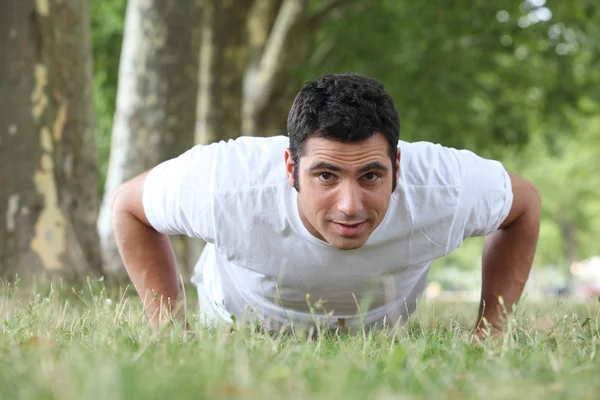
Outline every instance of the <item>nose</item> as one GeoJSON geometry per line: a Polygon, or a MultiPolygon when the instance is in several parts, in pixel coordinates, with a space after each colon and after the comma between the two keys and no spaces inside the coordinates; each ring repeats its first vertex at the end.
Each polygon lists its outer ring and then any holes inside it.
{"type": "Polygon", "coordinates": [[[358,214],[362,211],[362,203],[360,191],[360,188],[355,185],[351,183],[346,184],[341,186],[338,201],[338,210],[348,216],[354,216],[358,214]]]}

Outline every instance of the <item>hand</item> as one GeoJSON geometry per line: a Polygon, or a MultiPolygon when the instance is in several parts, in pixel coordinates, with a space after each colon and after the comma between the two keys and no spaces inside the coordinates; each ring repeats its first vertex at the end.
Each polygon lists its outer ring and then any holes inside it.
{"type": "Polygon", "coordinates": [[[482,319],[473,332],[472,335],[474,339],[477,343],[482,343],[490,338],[495,340],[501,338],[504,334],[506,331],[499,326],[491,324],[484,319],[482,319]]]}

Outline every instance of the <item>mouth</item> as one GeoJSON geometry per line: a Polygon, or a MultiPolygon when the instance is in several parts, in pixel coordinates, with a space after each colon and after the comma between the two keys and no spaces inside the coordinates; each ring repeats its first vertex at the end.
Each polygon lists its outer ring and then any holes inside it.
{"type": "Polygon", "coordinates": [[[365,224],[365,220],[361,222],[349,223],[343,223],[333,222],[336,229],[341,235],[350,237],[357,236],[360,232],[362,228],[365,224]]]}

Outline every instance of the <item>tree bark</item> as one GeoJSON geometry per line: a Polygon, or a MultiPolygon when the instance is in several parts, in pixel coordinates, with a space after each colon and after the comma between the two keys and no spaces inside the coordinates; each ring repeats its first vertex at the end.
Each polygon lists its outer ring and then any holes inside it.
{"type": "Polygon", "coordinates": [[[306,1],[300,0],[284,0],[280,2],[272,1],[271,8],[279,3],[276,18],[272,19],[271,9],[265,6],[266,10],[261,13],[254,12],[254,23],[249,25],[250,35],[255,41],[253,47],[255,53],[248,66],[245,79],[243,110],[243,131],[251,136],[271,136],[285,133],[285,122],[291,99],[287,89],[291,87],[296,89],[289,79],[294,66],[305,63],[308,51],[307,46],[301,46],[302,41],[311,41],[312,32],[307,31],[303,32],[300,26],[308,13],[306,1]],[[255,54],[260,50],[260,55],[255,54]],[[263,34],[268,31],[268,35],[263,34]]]}
{"type": "MultiPolygon", "coordinates": [[[[196,0],[130,0],[127,9],[123,48],[121,56],[116,110],[111,142],[111,151],[104,197],[98,222],[101,237],[105,267],[113,276],[124,277],[125,271],[113,235],[110,211],[111,198],[116,189],[124,182],[165,160],[178,155],[193,145],[198,79],[199,33],[199,8],[196,0]]],[[[176,245],[180,265],[187,269],[186,249],[176,245]]]]}
{"type": "Polygon", "coordinates": [[[255,0],[249,12],[247,25],[248,35],[248,62],[249,68],[256,67],[260,62],[264,48],[270,35],[278,14],[283,0],[255,0]]]}
{"type": "Polygon", "coordinates": [[[4,166],[0,170],[0,205],[0,278],[12,280],[18,274],[21,280],[43,281],[56,277],[71,281],[87,276],[99,276],[101,272],[101,258],[95,221],[97,216],[96,166],[92,88],[92,62],[87,2],[76,0],[10,0],[4,2],[0,14],[0,129],[0,160],[4,166]]]}
{"type": "Polygon", "coordinates": [[[319,27],[332,15],[358,3],[358,0],[330,0],[321,2],[320,6],[311,11],[307,0],[258,0],[252,12],[249,27],[250,48],[252,52],[245,76],[242,131],[249,136],[271,136],[285,134],[287,115],[293,100],[303,83],[299,77],[298,69],[307,66],[308,62],[315,54],[318,41],[317,35],[319,27]]]}
{"type": "Polygon", "coordinates": [[[243,134],[241,127],[243,79],[248,55],[247,34],[247,20],[252,0],[210,0],[205,7],[203,21],[201,66],[196,133],[196,143],[203,144],[208,144],[216,141],[236,138],[243,134]]]}

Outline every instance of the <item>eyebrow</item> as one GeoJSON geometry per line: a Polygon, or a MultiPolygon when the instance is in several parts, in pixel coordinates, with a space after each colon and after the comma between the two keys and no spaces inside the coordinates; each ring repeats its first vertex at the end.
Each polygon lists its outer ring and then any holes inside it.
{"type": "MultiPolygon", "coordinates": [[[[314,164],[309,167],[309,171],[312,172],[316,170],[324,170],[322,169],[329,170],[335,172],[341,172],[342,168],[338,166],[325,162],[319,162],[314,164]]],[[[368,171],[378,169],[376,170],[381,170],[385,172],[389,172],[389,168],[379,162],[373,162],[361,167],[358,171],[359,173],[363,173],[368,171]]]]}
{"type": "Polygon", "coordinates": [[[363,173],[372,170],[381,170],[385,172],[386,172],[390,171],[388,167],[378,162],[373,162],[364,166],[359,169],[359,173],[363,173]]]}
{"type": "Polygon", "coordinates": [[[342,168],[326,162],[319,162],[310,166],[309,171],[312,172],[316,170],[326,169],[334,172],[338,172],[342,171],[342,168]]]}

